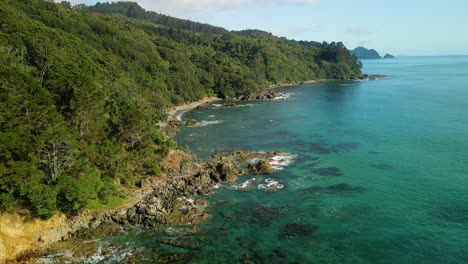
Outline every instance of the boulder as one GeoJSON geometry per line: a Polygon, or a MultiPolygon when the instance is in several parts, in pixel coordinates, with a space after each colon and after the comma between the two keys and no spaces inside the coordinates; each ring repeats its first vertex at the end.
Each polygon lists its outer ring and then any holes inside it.
{"type": "Polygon", "coordinates": [[[205,110],[209,108],[209,104],[207,103],[203,103],[205,104],[201,104],[196,107],[197,110],[205,110]]]}
{"type": "Polygon", "coordinates": [[[239,173],[233,164],[226,162],[221,161],[221,162],[216,165],[216,169],[215,170],[212,174],[212,179],[218,182],[234,182],[239,177],[239,173]]]}
{"type": "Polygon", "coordinates": [[[261,160],[255,164],[249,164],[249,173],[254,174],[272,174],[274,173],[274,169],[273,168],[269,162],[265,160],[261,160]]]}
{"type": "Polygon", "coordinates": [[[182,125],[182,121],[180,120],[169,120],[168,123],[170,126],[180,126],[182,125]]]}
{"type": "Polygon", "coordinates": [[[223,104],[223,108],[231,108],[236,107],[236,104],[231,102],[232,103],[225,103],[223,104]]]}
{"type": "Polygon", "coordinates": [[[193,127],[198,125],[198,121],[194,120],[195,119],[191,119],[186,121],[186,126],[188,126],[193,127]]]}

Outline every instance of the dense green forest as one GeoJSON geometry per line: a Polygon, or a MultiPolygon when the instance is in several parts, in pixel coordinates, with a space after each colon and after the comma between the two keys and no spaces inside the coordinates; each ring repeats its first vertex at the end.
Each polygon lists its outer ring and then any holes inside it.
{"type": "Polygon", "coordinates": [[[227,97],[258,92],[269,84],[327,78],[342,79],[355,78],[361,75],[361,66],[356,57],[351,55],[342,43],[299,42],[276,37],[268,33],[256,30],[233,32],[221,28],[146,11],[134,3],[99,4],[93,7],[81,5],[73,7],[65,1],[60,4],[43,0],[1,0],[0,8],[0,209],[27,208],[39,217],[49,217],[57,211],[75,213],[91,204],[105,205],[122,195],[124,189],[136,186],[145,178],[160,176],[159,162],[176,144],[158,128],[157,123],[166,118],[165,110],[175,105],[213,95],[227,97]]]}

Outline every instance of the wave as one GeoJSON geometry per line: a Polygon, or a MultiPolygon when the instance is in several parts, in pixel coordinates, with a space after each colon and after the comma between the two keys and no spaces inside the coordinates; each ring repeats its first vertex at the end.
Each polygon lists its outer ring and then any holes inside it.
{"type": "Polygon", "coordinates": [[[275,156],[271,158],[270,159],[269,161],[272,166],[275,170],[283,170],[284,168],[285,167],[293,163],[295,158],[297,157],[297,154],[287,153],[280,153],[275,156]]]}
{"type": "Polygon", "coordinates": [[[195,126],[198,127],[205,127],[210,125],[219,124],[223,123],[224,122],[223,120],[219,120],[209,121],[204,120],[200,122],[195,126]]]}
{"type": "Polygon", "coordinates": [[[267,179],[265,179],[265,184],[260,184],[258,185],[258,189],[264,190],[267,191],[276,191],[284,188],[284,185],[279,183],[279,182],[273,179],[269,178],[267,179]]]}
{"type": "Polygon", "coordinates": [[[240,184],[234,184],[233,183],[232,188],[236,190],[241,190],[243,191],[251,189],[252,186],[255,181],[257,181],[256,177],[251,179],[247,180],[240,184]]]}
{"type": "MultiPolygon", "coordinates": [[[[45,256],[38,259],[38,263],[48,264],[49,263],[60,263],[59,261],[63,258],[67,259],[66,263],[88,263],[90,264],[107,262],[105,263],[121,263],[133,254],[133,248],[124,248],[124,249],[110,245],[107,243],[98,241],[100,244],[96,251],[93,255],[86,257],[74,257],[72,251],[68,250],[63,253],[45,256]]],[[[96,242],[94,239],[89,242],[96,242]]]]}
{"type": "Polygon", "coordinates": [[[291,98],[295,93],[282,93],[281,95],[274,98],[271,100],[287,100],[291,98]]]}
{"type": "Polygon", "coordinates": [[[182,206],[181,209],[195,209],[204,210],[205,206],[203,205],[198,205],[196,204],[194,199],[188,198],[184,196],[182,197],[177,198],[177,200],[185,203],[186,204],[182,206]]]}
{"type": "Polygon", "coordinates": [[[248,103],[250,104],[239,104],[235,106],[240,108],[243,107],[253,107],[256,105],[254,104],[248,103]]]}

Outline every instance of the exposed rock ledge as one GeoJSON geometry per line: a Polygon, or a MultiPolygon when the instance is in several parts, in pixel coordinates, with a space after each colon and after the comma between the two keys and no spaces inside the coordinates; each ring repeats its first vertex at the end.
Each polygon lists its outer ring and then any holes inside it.
{"type": "MultiPolygon", "coordinates": [[[[277,152],[267,152],[237,151],[221,155],[215,155],[207,162],[203,164],[198,163],[194,156],[179,150],[172,150],[161,164],[164,176],[159,179],[143,181],[143,189],[136,192],[134,202],[115,210],[96,213],[85,213],[68,221],[60,226],[37,234],[36,240],[38,244],[35,249],[28,251],[17,257],[17,261],[23,263],[44,255],[60,252],[63,247],[73,248],[80,252],[80,246],[75,247],[76,243],[65,246],[61,241],[69,240],[73,243],[71,238],[92,238],[115,234],[134,227],[153,228],[171,225],[185,225],[198,224],[207,220],[210,216],[203,211],[207,201],[200,197],[211,193],[216,185],[223,183],[231,183],[237,180],[240,176],[253,170],[257,173],[273,173],[269,160],[281,153],[277,152]],[[253,165],[252,161],[257,161],[253,165]]],[[[86,249],[87,254],[92,249],[86,249]]]]}

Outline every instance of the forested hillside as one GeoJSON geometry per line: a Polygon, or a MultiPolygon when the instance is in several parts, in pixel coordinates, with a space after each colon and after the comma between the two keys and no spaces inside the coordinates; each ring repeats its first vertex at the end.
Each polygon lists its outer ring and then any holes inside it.
{"type": "Polygon", "coordinates": [[[123,188],[135,186],[145,177],[158,177],[160,161],[175,143],[158,129],[157,123],[166,117],[165,110],[175,105],[213,95],[224,97],[254,93],[273,83],[333,78],[338,80],[361,76],[361,63],[340,43],[295,42],[259,31],[230,32],[224,29],[145,11],[134,3],[100,4],[94,7],[78,6],[73,8],[66,1],[59,4],[43,0],[1,0],[0,8],[0,209],[28,208],[38,216],[48,217],[59,210],[72,214],[90,205],[98,206],[110,203],[120,196],[123,188]]]}

